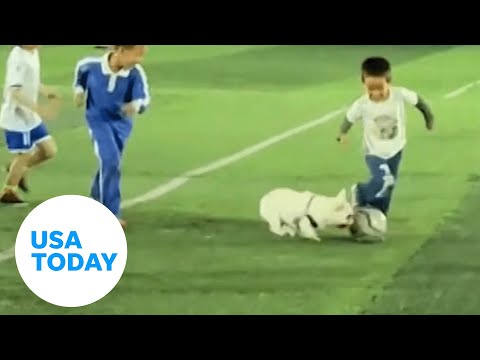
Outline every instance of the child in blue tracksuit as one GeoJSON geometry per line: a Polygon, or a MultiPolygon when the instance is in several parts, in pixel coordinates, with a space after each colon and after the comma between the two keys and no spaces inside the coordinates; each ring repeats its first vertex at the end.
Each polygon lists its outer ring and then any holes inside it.
{"type": "Polygon", "coordinates": [[[74,101],[76,106],[80,107],[86,103],[86,120],[93,143],[95,154],[99,162],[99,168],[94,178],[91,189],[91,197],[102,203],[117,216],[123,227],[127,225],[120,215],[121,193],[120,189],[121,171],[121,160],[124,149],[132,129],[132,117],[136,114],[142,114],[149,105],[150,99],[146,74],[140,64],[143,60],[147,47],[143,45],[114,45],[108,53],[101,57],[89,57],[78,62],[75,72],[74,85],[74,101]]]}

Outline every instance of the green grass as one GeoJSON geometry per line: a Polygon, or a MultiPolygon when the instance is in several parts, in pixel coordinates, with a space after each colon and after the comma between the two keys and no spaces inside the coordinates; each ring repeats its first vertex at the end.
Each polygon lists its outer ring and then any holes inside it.
{"type": "MultiPolygon", "coordinates": [[[[451,314],[476,315],[480,313],[480,308],[478,298],[478,288],[480,284],[478,259],[480,255],[480,245],[478,241],[478,199],[480,195],[480,189],[477,184],[467,195],[462,202],[462,206],[448,215],[437,231],[412,257],[395,275],[390,283],[386,285],[380,296],[373,297],[371,305],[363,312],[369,314],[387,314],[391,313],[412,314],[451,314]]],[[[472,175],[471,181],[478,182],[478,175],[472,175]]]]}
{"type": "MultiPolygon", "coordinates": [[[[131,199],[192,168],[199,167],[349,104],[362,91],[357,69],[364,56],[380,54],[392,58],[395,82],[418,91],[431,102],[439,121],[435,133],[426,133],[420,113],[409,110],[409,141],[392,210],[388,243],[377,245],[360,245],[347,240],[342,232],[330,231],[323,244],[275,239],[258,219],[258,199],[270,189],[281,185],[331,194],[367,176],[360,147],[360,129],[354,130],[349,148],[340,148],[334,141],[341,117],[298,135],[211,174],[198,177],[165,197],[127,209],[129,254],[126,271],[118,285],[107,297],[88,307],[77,309],[56,308],[35,297],[21,281],[13,259],[0,263],[0,314],[349,314],[376,313],[480,313],[480,301],[474,291],[480,271],[475,261],[480,250],[475,240],[478,190],[470,190],[480,155],[475,151],[480,133],[474,117],[480,112],[479,89],[474,88],[458,97],[446,101],[443,95],[476,79],[479,47],[393,46],[151,46],[146,67],[154,96],[151,110],[138,120],[124,160],[123,195],[131,199]]],[[[29,198],[33,205],[53,196],[72,193],[87,195],[96,164],[81,113],[66,105],[61,118],[49,125],[60,146],[58,159],[31,174],[32,193],[29,198]]],[[[83,46],[47,46],[42,49],[44,82],[57,85],[68,94],[75,61],[97,51],[83,46]]],[[[2,208],[0,212],[0,251],[13,247],[16,231],[29,209],[2,208]]],[[[0,152],[0,163],[8,161],[8,153],[0,152]]]]}

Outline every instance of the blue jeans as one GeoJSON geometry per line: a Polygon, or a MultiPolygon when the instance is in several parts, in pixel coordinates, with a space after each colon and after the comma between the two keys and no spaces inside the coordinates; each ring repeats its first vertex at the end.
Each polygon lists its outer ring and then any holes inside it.
{"type": "Polygon", "coordinates": [[[402,158],[402,151],[401,151],[389,159],[385,159],[370,155],[366,155],[366,163],[369,169],[371,176],[370,181],[363,183],[359,183],[357,187],[357,197],[358,205],[362,207],[367,206],[373,207],[381,211],[386,215],[388,215],[392,199],[392,195],[397,181],[400,163],[402,158]]]}

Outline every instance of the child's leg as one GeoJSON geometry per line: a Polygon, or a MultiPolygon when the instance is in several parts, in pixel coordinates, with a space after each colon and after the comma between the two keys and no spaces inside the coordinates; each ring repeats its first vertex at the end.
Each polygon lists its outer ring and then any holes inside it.
{"type": "Polygon", "coordinates": [[[97,171],[92,182],[91,187],[90,194],[91,198],[97,201],[101,202],[100,199],[100,171],[97,171]]]}
{"type": "MultiPolygon", "coordinates": [[[[100,169],[98,169],[92,181],[90,190],[90,194],[91,198],[99,202],[103,202],[101,201],[100,186],[100,169]]],[[[91,129],[89,129],[89,133],[91,138],[93,147],[94,147],[94,153],[97,159],[100,159],[99,151],[96,143],[93,137],[93,133],[91,129]]],[[[101,164],[100,160],[98,164],[101,164]]]]}
{"type": "Polygon", "coordinates": [[[377,208],[383,212],[389,210],[385,208],[389,202],[384,200],[384,198],[389,196],[391,189],[394,184],[394,178],[388,165],[387,160],[374,156],[366,156],[366,162],[371,174],[371,179],[366,183],[360,183],[357,187],[357,198],[359,206],[371,206],[377,208]]]}
{"type": "Polygon", "coordinates": [[[91,193],[116,216],[118,217],[120,212],[119,166],[120,164],[120,153],[114,139],[113,131],[108,124],[99,122],[91,126],[95,154],[99,162],[98,181],[94,180],[92,186],[91,193]]]}
{"type": "Polygon", "coordinates": [[[36,143],[37,147],[30,160],[28,166],[29,170],[44,163],[49,160],[53,159],[57,153],[57,147],[56,143],[53,138],[49,137],[36,143]]]}
{"type": "Polygon", "coordinates": [[[388,165],[391,173],[394,179],[394,183],[390,188],[386,196],[381,199],[382,202],[380,206],[383,210],[384,214],[387,216],[390,209],[393,193],[397,183],[399,170],[402,157],[402,152],[400,152],[386,161],[388,165]]]}
{"type": "Polygon", "coordinates": [[[28,164],[32,155],[32,148],[33,146],[31,142],[30,132],[21,132],[5,131],[5,138],[8,151],[14,155],[13,159],[9,167],[3,190],[0,193],[0,202],[7,203],[22,203],[23,201],[18,195],[16,191],[28,167],[28,164]]]}
{"type": "MultiPolygon", "coordinates": [[[[48,133],[47,129],[43,123],[38,126],[30,132],[30,141],[33,147],[32,148],[33,152],[32,152],[27,165],[27,170],[24,174],[19,183],[20,188],[25,191],[29,191],[28,190],[25,177],[27,171],[55,157],[57,152],[57,148],[56,144],[54,140],[48,133]]],[[[13,163],[10,163],[7,168],[7,171],[10,172],[13,163]]]]}
{"type": "Polygon", "coordinates": [[[402,158],[403,152],[401,151],[391,158],[387,160],[387,163],[390,168],[390,170],[392,174],[395,178],[397,181],[398,177],[399,171],[402,158]]]}
{"type": "Polygon", "coordinates": [[[119,122],[117,123],[97,123],[91,126],[95,152],[99,159],[99,163],[98,181],[94,181],[91,192],[93,196],[98,194],[99,201],[105,205],[115,215],[120,218],[121,193],[120,189],[121,175],[121,159],[126,141],[131,131],[131,124],[126,122],[119,122]]]}
{"type": "Polygon", "coordinates": [[[6,178],[5,185],[5,190],[9,190],[16,191],[20,181],[22,179],[28,168],[28,164],[32,156],[32,152],[28,153],[19,153],[15,155],[12,161],[6,178]]]}
{"type": "Polygon", "coordinates": [[[370,205],[369,203],[374,197],[382,188],[383,184],[382,173],[380,170],[380,166],[387,163],[383,159],[373,156],[366,156],[365,160],[370,173],[370,178],[368,182],[360,183],[357,184],[357,197],[358,205],[362,207],[370,205]]]}
{"type": "Polygon", "coordinates": [[[116,143],[119,154],[120,160],[118,168],[118,177],[119,191],[118,193],[119,203],[121,203],[121,162],[126,145],[132,129],[132,126],[130,122],[117,122],[112,124],[115,143],[116,143]]]}

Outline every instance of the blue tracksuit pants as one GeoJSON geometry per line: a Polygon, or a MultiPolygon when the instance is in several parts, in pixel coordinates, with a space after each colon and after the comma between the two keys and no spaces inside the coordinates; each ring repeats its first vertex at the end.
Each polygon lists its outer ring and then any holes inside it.
{"type": "Polygon", "coordinates": [[[94,151],[98,161],[98,169],[94,177],[91,188],[91,197],[105,205],[115,216],[120,217],[121,193],[121,161],[124,149],[132,129],[132,122],[129,120],[97,120],[95,121],[88,121],[88,123],[94,147],[94,151]]]}

